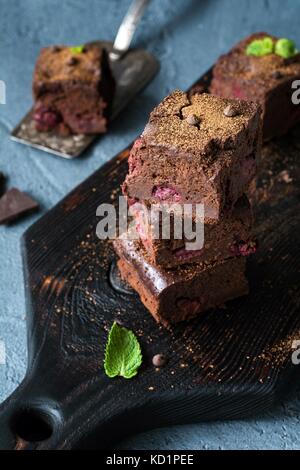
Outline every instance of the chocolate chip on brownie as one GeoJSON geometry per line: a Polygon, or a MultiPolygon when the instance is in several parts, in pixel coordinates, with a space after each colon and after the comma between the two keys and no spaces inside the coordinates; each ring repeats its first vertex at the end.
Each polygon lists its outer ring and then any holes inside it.
{"type": "Polygon", "coordinates": [[[52,46],[52,49],[51,49],[53,53],[56,53],[61,51],[61,47],[56,45],[52,46]]]}
{"type": "Polygon", "coordinates": [[[234,117],[238,115],[239,113],[237,109],[233,106],[232,105],[228,105],[224,110],[224,112],[223,112],[226,117],[234,117]]]}
{"type": "Polygon", "coordinates": [[[283,78],[283,74],[278,70],[274,70],[276,71],[272,72],[271,76],[273,76],[271,77],[275,79],[279,79],[283,78]]]}
{"type": "Polygon", "coordinates": [[[194,114],[189,114],[191,115],[188,115],[186,119],[189,125],[194,126],[198,126],[200,122],[199,118],[194,114]]]}
{"type": "Polygon", "coordinates": [[[67,65],[70,66],[74,66],[78,64],[79,60],[75,57],[70,57],[67,62],[67,65]]]}

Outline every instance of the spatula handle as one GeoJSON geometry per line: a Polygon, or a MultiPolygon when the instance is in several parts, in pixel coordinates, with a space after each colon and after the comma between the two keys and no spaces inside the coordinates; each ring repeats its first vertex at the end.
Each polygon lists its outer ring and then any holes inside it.
{"type": "Polygon", "coordinates": [[[134,0],[130,7],[119,28],[117,35],[115,39],[113,50],[109,55],[111,60],[117,60],[128,51],[130,45],[134,34],[136,30],[138,23],[144,11],[150,0],[134,0]]]}

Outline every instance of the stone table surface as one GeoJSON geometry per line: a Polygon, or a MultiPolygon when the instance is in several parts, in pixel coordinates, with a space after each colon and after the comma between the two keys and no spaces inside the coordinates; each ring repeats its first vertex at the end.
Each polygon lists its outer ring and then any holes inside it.
{"type": "MultiPolygon", "coordinates": [[[[1,31],[0,54],[0,79],[6,83],[7,93],[5,105],[0,104],[0,169],[9,177],[8,184],[26,191],[41,203],[41,212],[9,227],[0,226],[0,401],[4,400],[22,380],[26,366],[26,316],[20,248],[20,238],[25,229],[48,210],[75,186],[131,142],[143,128],[150,110],[173,88],[185,89],[210,67],[218,56],[229,49],[240,38],[252,32],[263,30],[278,36],[294,38],[300,47],[300,0],[184,0],[153,0],[134,39],[134,44],[148,49],[161,61],[161,71],[148,88],[133,101],[128,108],[112,125],[108,134],[81,159],[69,162],[9,141],[9,132],[31,105],[31,80],[34,63],[40,47],[55,43],[80,44],[96,38],[113,40],[119,24],[129,4],[130,0],[25,0],[0,0],[0,25],[1,31]],[[6,361],[3,355],[5,347],[6,361]]],[[[181,426],[144,433],[121,443],[118,448],[159,449],[300,449],[300,412],[299,385],[295,384],[295,389],[277,408],[251,420],[181,426]]]]}

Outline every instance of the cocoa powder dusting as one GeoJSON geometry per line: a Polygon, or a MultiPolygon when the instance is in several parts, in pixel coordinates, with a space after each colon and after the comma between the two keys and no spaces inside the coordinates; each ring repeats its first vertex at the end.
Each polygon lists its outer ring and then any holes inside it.
{"type": "Polygon", "coordinates": [[[151,114],[149,123],[146,127],[142,137],[149,143],[158,146],[169,146],[172,148],[177,148],[184,152],[190,152],[202,155],[208,155],[217,148],[223,149],[241,133],[251,120],[258,118],[260,111],[259,105],[249,102],[238,102],[228,99],[221,99],[205,93],[193,95],[189,100],[187,94],[179,91],[175,91],[156,108],[151,114]],[[224,109],[229,106],[235,107],[236,115],[230,119],[224,115],[224,109]],[[191,126],[188,121],[188,117],[192,115],[196,116],[202,126],[191,126]]]}

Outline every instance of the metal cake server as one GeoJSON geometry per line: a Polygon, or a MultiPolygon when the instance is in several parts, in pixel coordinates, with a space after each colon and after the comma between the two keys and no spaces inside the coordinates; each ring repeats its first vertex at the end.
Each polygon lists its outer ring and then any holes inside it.
{"type": "MultiPolygon", "coordinates": [[[[150,0],[134,0],[129,9],[119,29],[114,43],[103,41],[95,41],[92,43],[101,45],[108,51],[111,68],[116,81],[116,92],[114,98],[110,120],[111,121],[122,111],[138,92],[139,92],[148,84],[159,70],[159,63],[153,55],[142,49],[129,49],[130,44],[140,19],[146,7],[150,0]]],[[[57,135],[55,132],[37,132],[32,117],[33,109],[31,109],[11,133],[11,139],[18,142],[25,144],[64,158],[71,159],[79,157],[100,135],[72,135],[65,137],[57,135]]]]}

